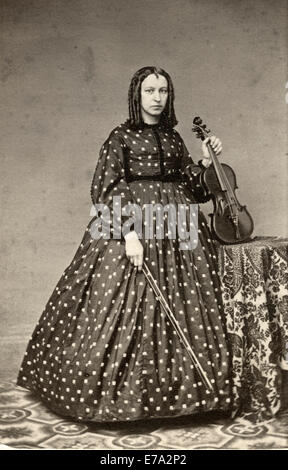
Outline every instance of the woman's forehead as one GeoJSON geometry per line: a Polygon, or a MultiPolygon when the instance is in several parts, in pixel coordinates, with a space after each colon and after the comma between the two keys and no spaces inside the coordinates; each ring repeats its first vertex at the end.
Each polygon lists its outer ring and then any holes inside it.
{"type": "Polygon", "coordinates": [[[163,86],[167,87],[168,84],[166,78],[162,75],[158,74],[158,76],[155,75],[157,74],[152,73],[145,78],[142,83],[142,86],[165,87],[163,86]]]}

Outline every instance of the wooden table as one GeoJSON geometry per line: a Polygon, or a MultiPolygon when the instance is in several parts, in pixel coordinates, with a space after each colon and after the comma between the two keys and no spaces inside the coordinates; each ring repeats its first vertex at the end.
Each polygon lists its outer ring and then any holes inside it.
{"type": "Polygon", "coordinates": [[[243,416],[253,422],[259,422],[274,417],[281,407],[281,382],[283,375],[280,369],[287,367],[288,361],[288,239],[272,237],[257,237],[250,242],[237,245],[219,246],[219,265],[223,291],[224,309],[227,321],[228,336],[230,341],[232,354],[233,414],[243,416]],[[279,368],[279,361],[282,357],[282,362],[279,368]]]}

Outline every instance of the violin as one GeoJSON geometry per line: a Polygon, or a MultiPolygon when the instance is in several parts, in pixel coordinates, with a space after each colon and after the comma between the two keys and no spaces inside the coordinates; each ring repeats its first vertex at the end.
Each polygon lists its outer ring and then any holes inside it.
{"type": "MultiPolygon", "coordinates": [[[[235,194],[235,190],[238,188],[235,174],[232,168],[224,163],[220,164],[218,159],[209,142],[208,141],[207,146],[212,161],[211,165],[204,170],[200,177],[200,181],[206,192],[206,195],[211,197],[213,201],[213,214],[208,214],[211,218],[211,230],[213,237],[223,244],[234,244],[249,241],[254,227],[253,220],[246,207],[240,204],[235,194]]],[[[193,121],[193,126],[192,131],[196,133],[196,137],[205,140],[211,133],[200,117],[195,117],[193,121]]]]}

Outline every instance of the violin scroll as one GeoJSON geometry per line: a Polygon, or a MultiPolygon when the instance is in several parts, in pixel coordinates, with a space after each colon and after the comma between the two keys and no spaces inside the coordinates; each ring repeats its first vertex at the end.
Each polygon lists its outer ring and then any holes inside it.
{"type": "Polygon", "coordinates": [[[196,133],[196,138],[200,138],[201,140],[205,140],[210,135],[211,131],[210,129],[207,129],[207,125],[203,124],[203,123],[202,119],[198,116],[193,119],[193,126],[192,131],[196,133]]]}

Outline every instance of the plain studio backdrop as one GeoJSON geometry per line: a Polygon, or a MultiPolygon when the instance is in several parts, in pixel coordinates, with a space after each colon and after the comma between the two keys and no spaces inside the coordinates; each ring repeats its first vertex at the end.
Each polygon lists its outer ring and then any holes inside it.
{"type": "Polygon", "coordinates": [[[51,0],[0,0],[1,10],[1,180],[1,273],[2,287],[1,310],[1,374],[12,378],[16,374],[28,340],[57,282],[75,254],[90,218],[90,187],[100,148],[111,129],[127,118],[127,91],[132,74],[143,65],[158,65],[170,73],[176,89],[176,112],[179,122],[177,127],[196,162],[201,157],[200,143],[191,132],[193,117],[199,114],[223,143],[222,161],[231,165],[237,176],[239,202],[247,205],[255,221],[254,235],[287,235],[286,109],[287,19],[287,5],[285,0],[51,0]]]}

